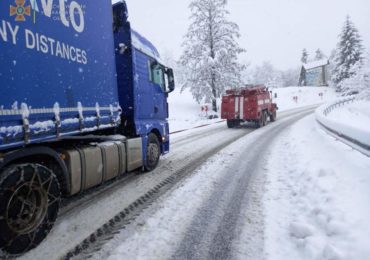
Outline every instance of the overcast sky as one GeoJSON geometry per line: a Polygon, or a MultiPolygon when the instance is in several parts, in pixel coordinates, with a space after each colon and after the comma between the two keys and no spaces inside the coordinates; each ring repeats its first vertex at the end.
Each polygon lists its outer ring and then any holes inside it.
{"type": "MultiPolygon", "coordinates": [[[[338,41],[338,36],[345,20],[346,14],[350,15],[361,34],[366,47],[370,48],[370,0],[228,0],[228,8],[230,15],[230,19],[239,25],[241,36],[239,40],[240,44],[248,52],[240,59],[244,62],[249,62],[253,65],[257,65],[264,61],[269,61],[278,68],[283,69],[298,67],[302,49],[306,48],[312,56],[316,49],[321,48],[328,56],[338,41]]],[[[172,53],[177,59],[181,54],[181,44],[189,23],[188,18],[190,14],[188,7],[191,0],[126,0],[128,5],[130,20],[133,27],[156,45],[161,52],[172,53]]]]}

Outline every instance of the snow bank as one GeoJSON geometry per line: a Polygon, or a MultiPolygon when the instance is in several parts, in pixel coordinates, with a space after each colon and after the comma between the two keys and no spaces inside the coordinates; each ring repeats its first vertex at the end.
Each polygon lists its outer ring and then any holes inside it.
{"type": "Polygon", "coordinates": [[[173,132],[188,129],[202,125],[206,124],[213,123],[220,121],[220,118],[211,120],[206,118],[206,114],[201,110],[201,105],[196,102],[193,98],[191,93],[187,89],[181,93],[179,88],[174,91],[174,92],[169,95],[169,122],[170,132],[173,132]]]}
{"type": "Polygon", "coordinates": [[[266,191],[264,199],[265,217],[265,251],[266,259],[280,260],[301,259],[339,260],[344,259],[368,259],[370,254],[370,206],[369,202],[370,194],[370,159],[329,136],[321,130],[313,115],[300,121],[285,132],[272,148],[272,152],[266,167],[266,191]]]}
{"type": "Polygon", "coordinates": [[[359,101],[352,98],[343,98],[338,100],[322,106],[316,110],[316,117],[318,121],[326,127],[346,137],[351,139],[359,145],[370,147],[370,101],[359,101]]]}

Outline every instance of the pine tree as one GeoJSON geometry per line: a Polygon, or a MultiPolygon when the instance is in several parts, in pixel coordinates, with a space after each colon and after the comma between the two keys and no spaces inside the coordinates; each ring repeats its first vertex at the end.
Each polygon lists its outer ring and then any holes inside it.
{"type": "Polygon", "coordinates": [[[304,65],[305,64],[308,62],[308,53],[306,49],[303,49],[302,54],[301,61],[304,65]]]}
{"type": "Polygon", "coordinates": [[[349,78],[354,75],[354,71],[350,69],[357,63],[362,61],[362,57],[363,49],[361,42],[361,38],[358,31],[348,15],[346,20],[341,33],[339,36],[340,40],[337,46],[335,59],[334,60],[334,69],[332,79],[336,86],[338,92],[342,92],[343,90],[340,83],[342,81],[349,78]]]}
{"type": "Polygon", "coordinates": [[[324,59],[325,57],[324,53],[319,49],[317,49],[315,53],[315,60],[318,61],[324,59]]]}
{"type": "Polygon", "coordinates": [[[282,87],[284,84],[283,72],[275,69],[273,65],[268,61],[264,61],[261,66],[256,66],[254,69],[253,75],[251,83],[254,85],[258,85],[262,84],[269,88],[275,88],[282,87]]]}
{"type": "Polygon", "coordinates": [[[216,101],[224,92],[227,87],[237,87],[241,82],[241,73],[245,67],[238,62],[238,55],[246,50],[239,47],[236,39],[240,37],[238,24],[228,21],[227,17],[229,13],[226,8],[227,0],[193,0],[190,4],[191,14],[190,18],[191,22],[183,44],[184,50],[183,54],[179,60],[184,70],[183,84],[182,89],[189,88],[197,102],[205,101],[206,102],[212,101],[212,109],[217,113],[217,105],[216,101]]]}

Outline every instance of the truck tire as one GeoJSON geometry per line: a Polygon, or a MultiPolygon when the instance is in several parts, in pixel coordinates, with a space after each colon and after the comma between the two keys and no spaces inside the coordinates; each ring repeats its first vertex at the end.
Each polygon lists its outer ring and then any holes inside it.
{"type": "Polygon", "coordinates": [[[263,126],[266,126],[267,124],[267,116],[268,118],[267,113],[265,110],[263,113],[263,126]]]}
{"type": "Polygon", "coordinates": [[[8,167],[2,174],[0,178],[0,247],[11,254],[18,254],[26,252],[34,248],[41,243],[50,231],[53,226],[58,214],[61,196],[59,184],[57,178],[52,171],[42,165],[34,164],[21,164],[8,167]]]}
{"type": "Polygon", "coordinates": [[[147,152],[146,161],[144,168],[146,172],[149,172],[155,169],[157,166],[158,165],[161,153],[159,140],[158,140],[157,136],[153,133],[150,133],[148,136],[147,152]]]}
{"type": "Polygon", "coordinates": [[[275,122],[276,120],[277,114],[275,110],[274,112],[272,112],[270,116],[270,120],[271,122],[275,122]]]}
{"type": "Polygon", "coordinates": [[[228,128],[234,128],[235,126],[234,120],[227,120],[227,124],[228,128]]]}
{"type": "Polygon", "coordinates": [[[263,126],[264,117],[264,113],[262,112],[259,118],[256,122],[256,127],[259,128],[263,127],[264,125],[263,126]]]}

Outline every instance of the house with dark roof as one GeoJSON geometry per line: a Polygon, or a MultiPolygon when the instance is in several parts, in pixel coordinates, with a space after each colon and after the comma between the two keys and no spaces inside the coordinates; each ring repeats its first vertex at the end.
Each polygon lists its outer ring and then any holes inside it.
{"type": "Polygon", "coordinates": [[[320,60],[307,63],[302,65],[302,67],[299,80],[299,86],[328,86],[329,75],[328,74],[328,68],[329,64],[330,64],[328,59],[324,59],[320,60]]]}

